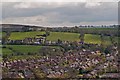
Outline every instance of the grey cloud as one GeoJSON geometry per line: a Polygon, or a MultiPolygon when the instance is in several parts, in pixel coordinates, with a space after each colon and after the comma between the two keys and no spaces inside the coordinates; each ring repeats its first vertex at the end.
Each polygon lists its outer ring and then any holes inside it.
{"type": "MultiPolygon", "coordinates": [[[[95,7],[96,6],[92,7],[86,7],[86,3],[77,3],[75,6],[75,3],[73,3],[65,4],[59,7],[52,6],[51,8],[50,6],[42,7],[40,6],[32,8],[16,8],[13,6],[20,3],[15,3],[9,4],[3,3],[3,11],[2,9],[3,16],[2,14],[3,20],[8,18],[11,19],[9,18],[14,18],[16,19],[22,17],[26,18],[27,17],[34,17],[36,18],[35,21],[37,22],[45,20],[44,23],[45,24],[58,24],[66,22],[73,24],[79,23],[82,22],[89,22],[110,21],[117,21],[118,13],[117,15],[118,11],[117,9],[118,7],[117,3],[113,3],[103,2],[105,3],[100,3],[100,5],[95,7]],[[37,16],[43,16],[42,18],[38,17],[38,18],[35,17],[37,16]],[[52,13],[51,15],[49,14],[52,13]],[[57,14],[54,14],[55,13],[57,14]]],[[[52,3],[53,5],[56,3],[52,3]]],[[[46,3],[41,4],[43,5],[46,3]]],[[[20,18],[19,22],[21,20],[20,18]]]]}

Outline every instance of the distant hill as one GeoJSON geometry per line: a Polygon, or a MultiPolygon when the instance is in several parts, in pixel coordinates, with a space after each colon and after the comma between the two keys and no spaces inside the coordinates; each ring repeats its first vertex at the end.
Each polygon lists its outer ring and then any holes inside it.
{"type": "Polygon", "coordinates": [[[14,24],[0,24],[1,28],[2,26],[2,31],[23,31],[34,30],[38,30],[44,27],[38,26],[34,26],[28,25],[14,24]]]}

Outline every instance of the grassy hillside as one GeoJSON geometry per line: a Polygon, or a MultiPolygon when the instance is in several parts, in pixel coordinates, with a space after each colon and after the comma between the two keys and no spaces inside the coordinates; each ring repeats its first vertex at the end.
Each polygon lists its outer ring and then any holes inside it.
{"type": "Polygon", "coordinates": [[[0,38],[2,38],[2,32],[0,32],[0,38]]]}
{"type": "Polygon", "coordinates": [[[41,35],[46,33],[44,32],[37,31],[33,31],[31,32],[12,32],[9,38],[9,39],[14,40],[21,40],[27,37],[36,37],[36,35],[41,35]]]}
{"type": "Polygon", "coordinates": [[[85,34],[84,39],[85,43],[90,43],[97,44],[101,44],[101,40],[100,35],[87,34],[85,34]]]}
{"type": "Polygon", "coordinates": [[[63,41],[80,41],[79,36],[81,34],[76,33],[72,33],[64,32],[50,32],[50,34],[47,38],[47,40],[56,41],[59,39],[63,41]]]}
{"type": "Polygon", "coordinates": [[[113,45],[112,44],[110,37],[111,36],[105,36],[104,35],[102,44],[105,46],[113,45]]]}
{"type": "Polygon", "coordinates": [[[25,53],[32,52],[34,53],[39,51],[39,49],[43,46],[38,46],[26,45],[7,45],[7,47],[9,47],[16,51],[17,52],[25,53]]]}
{"type": "Polygon", "coordinates": [[[114,37],[113,39],[115,43],[118,43],[120,41],[120,37],[114,37]]]}
{"type": "Polygon", "coordinates": [[[6,36],[6,33],[4,32],[0,32],[0,38],[2,38],[6,36]]]}
{"type": "Polygon", "coordinates": [[[10,55],[14,52],[13,51],[7,48],[0,48],[2,51],[3,55],[10,55]]]}
{"type": "MultiPolygon", "coordinates": [[[[7,55],[14,53],[13,51],[26,54],[29,53],[37,53],[41,50],[39,49],[46,46],[42,46],[30,45],[6,45],[5,44],[6,48],[2,48],[2,52],[4,55],[9,54],[7,55]],[[8,49],[11,48],[13,50],[8,49]]],[[[61,48],[58,46],[51,46],[49,47],[56,48],[61,48]]]]}

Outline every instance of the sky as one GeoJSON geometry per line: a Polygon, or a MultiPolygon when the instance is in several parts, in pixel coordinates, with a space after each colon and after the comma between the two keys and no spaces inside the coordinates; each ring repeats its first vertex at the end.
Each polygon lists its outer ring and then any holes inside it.
{"type": "Polygon", "coordinates": [[[112,2],[95,2],[96,1],[90,2],[56,2],[58,1],[54,2],[47,1],[45,2],[21,2],[23,1],[15,2],[2,2],[2,6],[1,4],[2,10],[2,17],[0,17],[0,22],[4,23],[8,23],[25,24],[37,25],[44,26],[67,26],[84,25],[108,25],[117,24],[118,22],[118,2],[114,2],[110,1],[112,2]]]}

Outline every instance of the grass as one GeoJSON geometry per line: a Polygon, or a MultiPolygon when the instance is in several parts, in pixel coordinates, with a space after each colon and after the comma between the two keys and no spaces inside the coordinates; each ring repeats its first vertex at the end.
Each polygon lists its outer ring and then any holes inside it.
{"type": "Polygon", "coordinates": [[[0,38],[2,38],[6,36],[6,33],[4,32],[0,32],[0,38]]]}
{"type": "Polygon", "coordinates": [[[102,42],[104,46],[108,46],[113,44],[112,43],[110,37],[111,36],[104,36],[103,38],[103,42],[102,42]]]}
{"type": "Polygon", "coordinates": [[[115,43],[118,43],[120,41],[120,37],[114,37],[113,39],[115,43]]]}
{"type": "Polygon", "coordinates": [[[84,42],[87,43],[97,44],[101,44],[101,40],[100,35],[87,34],[85,34],[84,38],[84,42]]]}
{"type": "Polygon", "coordinates": [[[27,45],[7,45],[7,47],[9,47],[16,51],[16,52],[25,53],[35,53],[39,52],[39,49],[43,46],[39,46],[27,45]]]}
{"type": "MultiPolygon", "coordinates": [[[[27,55],[27,53],[34,53],[32,54],[37,53],[39,53],[40,49],[40,48],[45,47],[46,47],[48,46],[42,46],[28,45],[3,45],[7,47],[6,48],[0,48],[1,49],[2,49],[2,52],[4,56],[8,56],[12,54],[15,56],[10,56],[10,60],[14,60],[17,59],[15,60],[20,59],[33,58],[39,58],[40,56],[39,54],[39,56],[35,54],[36,55],[27,55]],[[16,52],[22,53],[25,55],[16,55],[16,52]],[[8,49],[11,48],[12,48],[12,50],[8,49]],[[13,51],[14,51],[14,52],[13,53],[13,51]]],[[[49,46],[49,47],[56,48],[61,48],[58,46],[49,46]]]]}
{"type": "Polygon", "coordinates": [[[47,40],[53,41],[57,41],[59,39],[63,41],[80,41],[79,36],[81,35],[77,33],[73,33],[63,32],[50,32],[50,34],[47,38],[47,40]]]}
{"type": "Polygon", "coordinates": [[[2,38],[2,32],[0,32],[0,38],[2,38]]]}
{"type": "Polygon", "coordinates": [[[9,38],[9,39],[14,40],[22,40],[27,37],[36,37],[36,35],[41,35],[46,33],[43,31],[42,32],[38,31],[33,31],[31,32],[12,32],[9,38]]]}
{"type": "MultiPolygon", "coordinates": [[[[2,62],[2,57],[0,57],[0,62],[2,62]]],[[[1,69],[0,69],[1,70],[1,69]]],[[[0,72],[1,72],[1,71],[0,72]]]]}
{"type": "MultiPolygon", "coordinates": [[[[17,52],[26,54],[29,53],[39,53],[40,49],[41,48],[46,46],[42,46],[30,45],[4,45],[8,48],[2,48],[3,54],[11,54],[17,52]],[[11,48],[12,48],[12,50],[8,49],[11,48]],[[16,52],[13,52],[14,51],[16,52]]],[[[57,48],[61,48],[58,46],[50,46],[48,47],[57,48]]]]}
{"type": "Polygon", "coordinates": [[[3,55],[10,55],[14,52],[13,51],[7,48],[2,48],[2,51],[3,55]]]}

